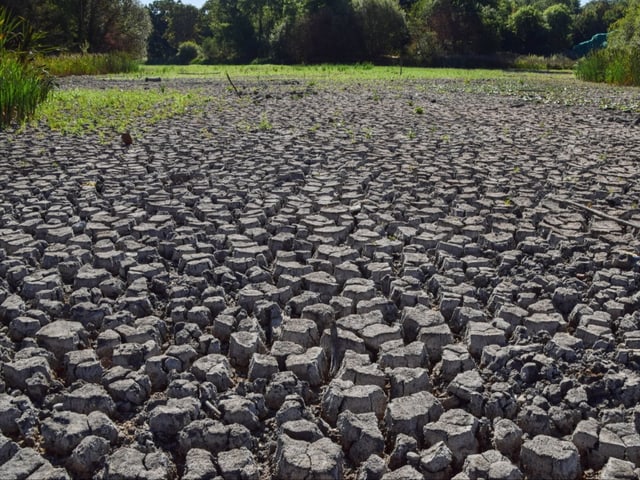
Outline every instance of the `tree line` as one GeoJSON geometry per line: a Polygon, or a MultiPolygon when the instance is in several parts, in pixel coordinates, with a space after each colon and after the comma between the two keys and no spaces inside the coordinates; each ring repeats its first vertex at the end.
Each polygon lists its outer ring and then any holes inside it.
{"type": "Polygon", "coordinates": [[[146,6],[135,0],[0,0],[13,14],[27,19],[34,27],[46,33],[47,42],[61,51],[98,53],[120,51],[140,58],[145,57],[149,63],[186,63],[197,61],[204,63],[245,63],[255,61],[291,63],[389,61],[400,58],[408,63],[430,65],[438,58],[490,55],[500,52],[546,55],[569,52],[574,44],[590,39],[595,34],[605,32],[631,11],[637,11],[638,0],[594,0],[581,7],[579,0],[208,0],[200,9],[177,0],[157,0],[146,6]]]}

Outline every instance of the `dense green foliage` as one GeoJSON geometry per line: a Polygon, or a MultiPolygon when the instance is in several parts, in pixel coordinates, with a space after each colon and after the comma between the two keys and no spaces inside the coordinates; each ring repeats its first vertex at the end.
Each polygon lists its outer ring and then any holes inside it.
{"type": "Polygon", "coordinates": [[[15,122],[20,123],[32,116],[38,105],[46,99],[53,87],[53,79],[42,67],[37,64],[33,52],[39,47],[40,35],[23,19],[12,17],[6,9],[0,6],[0,128],[6,127],[15,122]]]}
{"type": "Polygon", "coordinates": [[[148,6],[153,27],[149,42],[149,62],[154,63],[174,63],[181,43],[192,41],[200,46],[199,58],[205,63],[245,63],[250,62],[307,63],[356,61],[389,62],[400,56],[405,64],[440,64],[447,58],[499,56],[506,59],[504,52],[542,55],[569,54],[574,43],[590,38],[593,34],[606,32],[611,24],[623,16],[628,0],[594,0],[581,8],[578,0],[207,0],[200,10],[175,0],[156,0],[148,6]]]}
{"type": "MultiPolygon", "coordinates": [[[[177,0],[155,0],[145,6],[138,0],[0,0],[13,12],[24,17],[46,33],[49,44],[65,52],[104,53],[123,52],[138,58],[145,57],[150,64],[306,63],[366,62],[409,65],[492,66],[512,66],[539,58],[579,57],[594,47],[587,43],[577,50],[572,46],[615,29],[607,52],[595,53],[581,63],[583,72],[588,65],[609,65],[609,70],[624,71],[624,82],[633,81],[638,47],[636,41],[638,0],[593,0],[581,7],[580,0],[207,0],[200,9],[177,0]]],[[[598,71],[601,77],[620,77],[598,71]]],[[[534,62],[566,64],[561,61],[534,62]]]]}
{"type": "Polygon", "coordinates": [[[0,5],[5,6],[12,14],[26,19],[35,29],[46,33],[45,42],[61,51],[76,52],[106,53],[116,51],[125,52],[137,58],[142,58],[146,56],[147,41],[152,27],[147,9],[137,0],[0,0],[0,5]]]}
{"type": "Polygon", "coordinates": [[[612,83],[620,85],[640,85],[640,0],[632,0],[623,17],[614,23],[608,38],[608,44],[605,49],[592,52],[579,62],[576,70],[578,77],[585,80],[612,83]]]}

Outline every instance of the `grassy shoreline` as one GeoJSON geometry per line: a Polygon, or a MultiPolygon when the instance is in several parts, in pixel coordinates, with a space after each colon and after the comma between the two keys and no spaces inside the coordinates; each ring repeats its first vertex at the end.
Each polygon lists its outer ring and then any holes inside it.
{"type": "Polygon", "coordinates": [[[227,73],[233,78],[251,79],[274,78],[293,78],[301,80],[316,80],[345,81],[384,80],[449,79],[480,80],[519,78],[533,78],[549,76],[568,78],[573,78],[573,70],[556,70],[534,71],[487,69],[434,68],[396,66],[376,66],[369,64],[341,65],[328,64],[312,65],[285,65],[262,64],[258,65],[142,65],[138,71],[134,73],[116,75],[117,77],[132,78],[158,77],[171,79],[180,78],[216,78],[225,79],[227,73]]]}
{"type": "Polygon", "coordinates": [[[76,84],[72,79],[62,88],[55,90],[48,100],[39,107],[34,118],[29,124],[73,135],[95,133],[102,139],[111,137],[114,132],[143,132],[162,120],[213,108],[233,108],[235,101],[250,101],[252,95],[259,94],[265,83],[291,81],[290,93],[298,95],[326,88],[354,88],[371,90],[373,96],[382,85],[401,90],[405,84],[417,84],[417,91],[426,94],[474,94],[507,96],[518,102],[544,103],[565,106],[589,105],[605,109],[640,112],[640,97],[635,93],[638,89],[588,83],[576,79],[570,71],[548,73],[496,70],[437,69],[418,68],[393,67],[326,65],[306,66],[255,65],[209,66],[193,65],[189,66],[142,66],[137,73],[115,74],[96,77],[96,87],[84,79],[76,84]],[[237,97],[227,81],[227,73],[244,95],[237,97]],[[206,87],[208,81],[219,85],[214,93],[206,87]],[[161,82],[145,82],[150,78],[160,78],[161,82]]]}

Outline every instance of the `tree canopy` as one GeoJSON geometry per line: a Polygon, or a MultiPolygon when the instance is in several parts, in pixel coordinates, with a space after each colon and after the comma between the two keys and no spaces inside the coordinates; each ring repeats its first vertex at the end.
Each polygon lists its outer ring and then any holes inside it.
{"type": "Polygon", "coordinates": [[[415,63],[425,63],[438,56],[483,55],[504,52],[535,54],[569,53],[573,45],[616,27],[614,42],[632,43],[637,38],[638,0],[594,0],[580,7],[579,0],[207,0],[200,9],[177,0],[156,0],[146,6],[135,0],[0,0],[14,14],[28,19],[35,28],[45,32],[47,41],[61,51],[107,52],[121,51],[153,63],[196,62],[208,63],[266,61],[275,62],[329,62],[360,61],[383,62],[399,56],[415,63]]]}

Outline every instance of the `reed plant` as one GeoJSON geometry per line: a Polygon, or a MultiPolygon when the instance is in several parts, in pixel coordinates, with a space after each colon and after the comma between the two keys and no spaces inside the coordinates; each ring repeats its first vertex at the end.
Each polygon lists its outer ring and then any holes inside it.
{"type": "Polygon", "coordinates": [[[592,52],[578,62],[576,68],[576,76],[582,80],[594,82],[604,82],[617,85],[632,86],[640,86],[640,49],[617,49],[608,48],[592,52]]]}
{"type": "Polygon", "coordinates": [[[54,86],[53,78],[36,60],[33,53],[42,37],[36,32],[21,18],[14,18],[4,7],[0,7],[0,130],[16,123],[22,123],[34,114],[38,105],[46,99],[54,86]]]}

